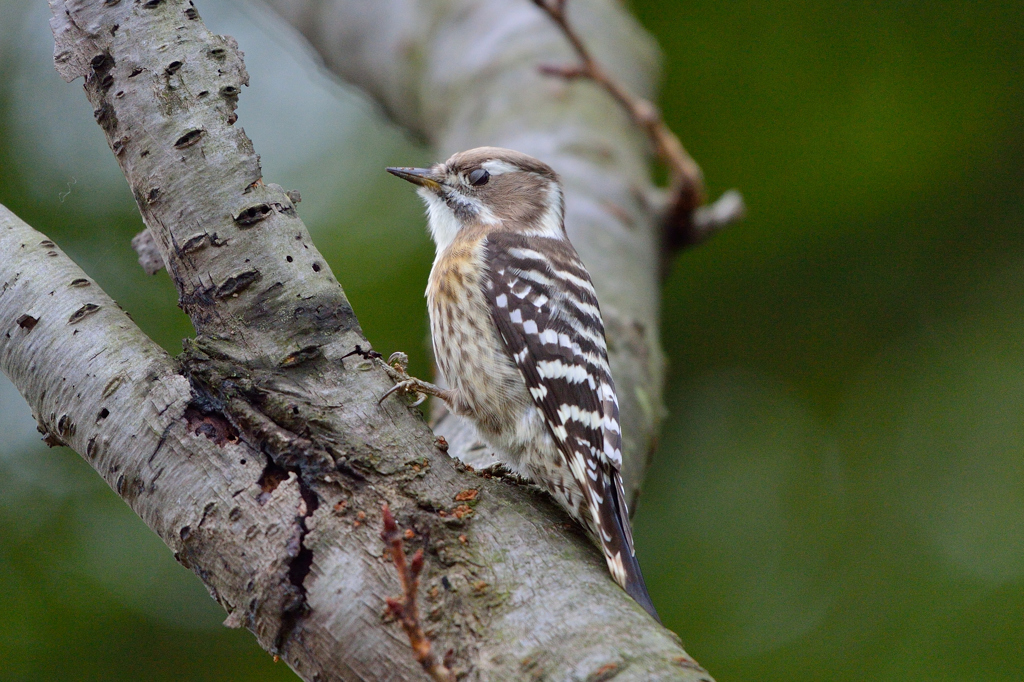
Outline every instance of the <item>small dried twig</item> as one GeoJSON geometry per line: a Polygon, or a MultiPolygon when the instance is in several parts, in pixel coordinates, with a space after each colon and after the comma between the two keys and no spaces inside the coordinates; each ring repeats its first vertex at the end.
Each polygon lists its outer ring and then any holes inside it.
{"type": "Polygon", "coordinates": [[[666,165],[669,173],[670,202],[666,212],[666,241],[668,246],[674,249],[698,244],[725,226],[743,217],[742,199],[737,208],[734,199],[740,195],[734,191],[728,206],[735,210],[715,212],[698,224],[695,213],[706,201],[702,172],[675,134],[666,125],[658,108],[648,100],[633,95],[607,73],[595,59],[580,36],[569,22],[565,11],[567,0],[531,0],[552,19],[572,46],[580,60],[580,64],[569,66],[543,65],[539,67],[542,73],[570,80],[584,78],[591,80],[608,92],[627,112],[634,123],[648,135],[660,160],[666,165]]]}
{"type": "Polygon", "coordinates": [[[419,577],[424,561],[422,549],[416,551],[411,560],[407,562],[403,544],[403,537],[386,502],[382,507],[384,528],[380,535],[388,548],[402,584],[404,600],[400,601],[392,598],[387,599],[388,612],[400,622],[408,637],[416,659],[433,679],[438,682],[456,682],[456,675],[443,663],[438,661],[432,652],[430,640],[423,631],[420,625],[416,600],[419,583],[419,577]]]}
{"type": "Polygon", "coordinates": [[[343,360],[349,357],[356,356],[369,360],[373,360],[382,358],[382,355],[377,351],[363,349],[361,345],[356,344],[354,350],[342,356],[341,359],[343,360]]]}

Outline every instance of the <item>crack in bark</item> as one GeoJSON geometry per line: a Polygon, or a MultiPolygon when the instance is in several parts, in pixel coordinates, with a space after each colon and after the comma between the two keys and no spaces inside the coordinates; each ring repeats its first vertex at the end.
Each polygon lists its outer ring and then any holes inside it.
{"type": "MultiPolygon", "coordinates": [[[[346,474],[347,467],[337,467],[328,449],[291,430],[298,424],[309,424],[311,419],[294,405],[282,414],[266,390],[258,388],[259,375],[268,371],[243,366],[226,359],[216,359],[217,351],[202,339],[195,339],[178,360],[185,377],[190,381],[194,398],[186,412],[190,430],[214,440],[218,445],[243,440],[266,457],[266,463],[258,481],[261,491],[256,501],[265,504],[281,484],[295,475],[302,503],[294,520],[294,531],[282,549],[287,557],[285,574],[288,582],[277,586],[283,593],[280,600],[279,624],[270,652],[277,656],[283,652],[310,612],[305,581],[311,571],[314,558],[312,549],[306,546],[307,520],[320,506],[320,499],[310,484],[310,480],[322,480],[334,472],[346,474]]],[[[322,357],[317,346],[307,346],[297,353],[304,362],[285,363],[289,368],[322,357]]]]}
{"type": "MultiPolygon", "coordinates": [[[[197,395],[196,400],[185,412],[191,430],[194,424],[198,424],[194,431],[198,435],[203,435],[220,445],[242,439],[250,442],[268,459],[258,483],[262,489],[257,501],[264,504],[278,487],[293,473],[296,477],[302,502],[294,519],[294,531],[285,546],[281,548],[287,557],[286,567],[287,584],[278,584],[275,589],[283,590],[280,600],[279,625],[271,651],[275,656],[282,653],[293,635],[310,612],[305,584],[313,563],[313,551],[305,545],[305,537],[309,531],[306,521],[320,506],[319,498],[304,478],[304,467],[295,463],[295,458],[288,457],[289,465],[279,463],[282,454],[260,446],[262,439],[257,435],[244,432],[245,417],[237,422],[228,410],[203,413],[194,405],[220,403],[219,399],[202,398],[197,395]]],[[[202,526],[212,509],[212,502],[204,508],[198,527],[202,526]]],[[[191,529],[187,525],[180,531],[183,544],[191,537],[191,529]]],[[[293,443],[299,443],[300,453],[308,450],[302,439],[292,434],[293,443]]],[[[238,410],[240,399],[233,399],[228,403],[238,410]]],[[[193,391],[197,394],[196,385],[193,382],[193,391]]],[[[189,563],[179,558],[185,566],[189,563]]],[[[271,601],[264,596],[263,602],[271,601]]]]}
{"type": "Polygon", "coordinates": [[[287,573],[291,586],[292,598],[284,604],[281,617],[281,625],[275,638],[273,654],[277,654],[282,651],[290,638],[311,611],[307,601],[307,591],[304,582],[311,570],[313,562],[313,551],[303,543],[309,530],[305,521],[320,507],[317,495],[303,480],[300,473],[296,472],[303,504],[302,513],[296,517],[297,531],[286,549],[291,557],[287,573]]]}
{"type": "MultiPolygon", "coordinates": [[[[305,541],[309,530],[307,520],[322,504],[311,484],[341,474],[350,485],[357,485],[367,478],[353,467],[364,466],[378,474],[393,476],[399,489],[430,514],[412,514],[408,524],[416,529],[427,549],[445,569],[461,566],[453,575],[460,575],[469,587],[473,601],[466,603],[463,596],[444,600],[442,607],[453,621],[468,627],[489,620],[485,612],[505,599],[492,588],[493,578],[480,574],[484,567],[470,559],[463,549],[467,530],[473,514],[466,489],[447,500],[430,499],[415,491],[415,483],[427,472],[427,462],[414,461],[396,470],[381,470],[372,457],[351,446],[342,455],[328,424],[319,427],[316,414],[296,404],[295,397],[279,393],[268,387],[284,370],[326,361],[317,346],[306,346],[297,353],[300,359],[274,365],[250,360],[244,365],[224,354],[216,343],[200,338],[190,343],[178,362],[193,388],[193,410],[231,422],[239,437],[268,458],[259,480],[261,504],[269,501],[274,492],[294,474],[302,501],[293,532],[283,549],[287,557],[287,585],[280,585],[279,624],[270,649],[276,656],[285,652],[311,613],[305,584],[315,557],[305,541]]],[[[353,527],[358,528],[365,517],[357,517],[353,527]]],[[[473,647],[470,642],[461,642],[460,648],[473,647]]]]}
{"type": "Polygon", "coordinates": [[[227,443],[237,443],[239,435],[237,430],[232,426],[230,422],[217,412],[203,412],[196,404],[191,404],[186,409],[184,416],[189,431],[196,435],[202,435],[213,441],[221,447],[227,443]]]}

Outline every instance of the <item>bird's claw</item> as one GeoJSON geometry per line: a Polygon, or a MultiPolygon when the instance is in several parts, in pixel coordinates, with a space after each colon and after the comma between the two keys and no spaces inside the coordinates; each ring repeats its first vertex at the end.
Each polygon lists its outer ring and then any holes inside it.
{"type": "Polygon", "coordinates": [[[423,393],[418,390],[419,386],[419,381],[415,379],[407,377],[403,380],[400,380],[382,395],[378,402],[380,404],[391,395],[397,393],[413,393],[417,395],[416,400],[409,404],[412,408],[421,404],[427,399],[427,394],[423,393]]]}
{"type": "Polygon", "coordinates": [[[398,351],[391,354],[391,355],[388,359],[387,364],[395,369],[405,373],[407,372],[409,361],[408,354],[398,351]]]}
{"type": "Polygon", "coordinates": [[[416,395],[415,401],[408,406],[415,407],[423,403],[429,395],[440,394],[440,389],[428,383],[414,377],[410,377],[407,371],[408,365],[408,356],[403,352],[395,352],[388,359],[387,363],[378,360],[385,371],[396,383],[382,395],[378,402],[379,405],[389,396],[396,393],[416,395]]]}
{"type": "Polygon", "coordinates": [[[377,358],[377,362],[393,381],[399,383],[407,381],[411,379],[407,372],[408,362],[408,358],[406,354],[399,352],[392,354],[387,363],[377,358]]]}

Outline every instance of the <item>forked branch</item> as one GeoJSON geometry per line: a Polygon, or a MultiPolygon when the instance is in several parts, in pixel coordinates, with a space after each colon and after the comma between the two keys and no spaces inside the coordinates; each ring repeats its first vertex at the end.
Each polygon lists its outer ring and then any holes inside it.
{"type": "Polygon", "coordinates": [[[596,83],[612,96],[626,111],[634,123],[647,134],[660,161],[665,164],[669,174],[669,192],[670,200],[665,217],[667,245],[673,249],[696,245],[726,226],[741,219],[746,211],[736,191],[731,192],[726,202],[701,209],[706,200],[702,171],[686,150],[679,139],[665,123],[659,108],[650,101],[632,94],[607,72],[595,58],[568,19],[566,12],[567,0],[532,0],[535,4],[550,17],[570,43],[580,60],[578,64],[569,66],[545,64],[538,67],[542,73],[570,80],[584,78],[596,83]]]}
{"type": "Polygon", "coordinates": [[[419,578],[424,562],[423,549],[417,550],[408,562],[404,549],[403,537],[386,502],[382,509],[384,530],[380,534],[388,549],[399,576],[403,591],[403,600],[388,598],[386,603],[390,614],[400,622],[408,637],[416,659],[433,679],[438,682],[456,682],[456,675],[443,663],[438,661],[432,651],[431,643],[420,624],[417,603],[419,578]]]}

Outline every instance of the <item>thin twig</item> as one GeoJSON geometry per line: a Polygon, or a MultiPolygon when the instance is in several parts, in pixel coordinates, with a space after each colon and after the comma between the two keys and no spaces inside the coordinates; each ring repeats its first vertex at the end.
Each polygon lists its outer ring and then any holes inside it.
{"type": "Polygon", "coordinates": [[[416,551],[411,560],[407,562],[404,550],[403,538],[386,502],[382,508],[384,529],[381,536],[388,548],[399,576],[403,591],[404,600],[387,598],[388,612],[400,622],[408,637],[416,659],[430,676],[437,682],[456,682],[456,675],[443,663],[438,661],[432,652],[430,640],[423,631],[420,624],[416,600],[419,583],[419,575],[422,570],[424,562],[422,549],[416,551]]]}
{"type": "MultiPolygon", "coordinates": [[[[665,123],[659,108],[646,99],[633,95],[607,73],[595,59],[580,36],[569,22],[565,9],[568,0],[531,0],[554,21],[573,48],[580,60],[579,64],[571,66],[543,65],[539,67],[542,73],[570,80],[584,78],[591,80],[608,92],[627,112],[633,122],[647,134],[658,157],[668,168],[670,201],[666,212],[667,242],[670,247],[678,248],[699,243],[726,224],[716,224],[716,229],[702,229],[695,224],[694,213],[706,200],[702,171],[685,149],[679,139],[665,123]]],[[[736,220],[743,216],[741,210],[727,216],[736,220]]]]}

